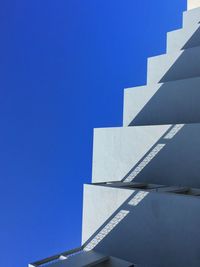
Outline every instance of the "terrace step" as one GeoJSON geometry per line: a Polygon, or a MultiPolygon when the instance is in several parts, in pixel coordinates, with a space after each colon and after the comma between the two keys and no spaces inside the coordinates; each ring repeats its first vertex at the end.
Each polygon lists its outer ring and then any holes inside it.
{"type": "Polygon", "coordinates": [[[188,26],[189,24],[190,26],[193,25],[198,24],[200,21],[200,8],[194,8],[196,9],[192,9],[184,12],[183,15],[183,28],[188,26]]]}
{"type": "Polygon", "coordinates": [[[179,51],[148,58],[147,77],[147,84],[163,83],[165,82],[178,80],[197,77],[200,77],[200,47],[197,47],[179,51]]]}
{"type": "Polygon", "coordinates": [[[124,100],[123,123],[124,126],[145,125],[173,124],[186,123],[196,123],[200,121],[200,111],[199,107],[200,91],[200,77],[195,77],[197,78],[192,78],[157,84],[149,84],[149,85],[125,89],[124,94],[124,100]]]}
{"type": "Polygon", "coordinates": [[[170,53],[176,51],[187,49],[195,47],[200,46],[200,24],[196,24],[194,25],[185,27],[185,28],[180,29],[172,31],[167,33],[167,53],[170,53]]]}

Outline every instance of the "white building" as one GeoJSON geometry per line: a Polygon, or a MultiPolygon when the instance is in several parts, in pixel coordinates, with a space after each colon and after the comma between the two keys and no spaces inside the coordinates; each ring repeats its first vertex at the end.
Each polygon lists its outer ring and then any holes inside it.
{"type": "Polygon", "coordinates": [[[200,267],[200,261],[200,130],[200,0],[188,0],[188,9],[183,15],[183,28],[167,33],[167,53],[148,59],[147,85],[139,87],[125,89],[124,96],[124,107],[123,128],[103,128],[94,130],[93,165],[92,183],[84,186],[82,247],[73,251],[63,253],[29,265],[37,267],[47,265],[51,267],[78,267],[82,266],[125,267],[135,266],[142,267],[200,267]]]}

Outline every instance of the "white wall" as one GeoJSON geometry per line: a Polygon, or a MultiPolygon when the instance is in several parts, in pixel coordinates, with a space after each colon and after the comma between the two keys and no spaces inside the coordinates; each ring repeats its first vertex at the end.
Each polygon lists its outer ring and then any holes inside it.
{"type": "Polygon", "coordinates": [[[84,202],[83,211],[82,234],[82,245],[95,233],[118,208],[133,194],[134,190],[124,190],[116,188],[110,188],[101,186],[89,185],[84,185],[84,202]]]}
{"type": "Polygon", "coordinates": [[[93,156],[93,166],[92,181],[93,183],[97,182],[120,181],[138,162],[151,148],[166,132],[172,125],[161,125],[159,126],[153,126],[112,128],[103,128],[95,129],[94,133],[93,156]]]}
{"type": "Polygon", "coordinates": [[[188,0],[187,10],[188,9],[189,10],[195,8],[200,7],[200,0],[188,0]]]}

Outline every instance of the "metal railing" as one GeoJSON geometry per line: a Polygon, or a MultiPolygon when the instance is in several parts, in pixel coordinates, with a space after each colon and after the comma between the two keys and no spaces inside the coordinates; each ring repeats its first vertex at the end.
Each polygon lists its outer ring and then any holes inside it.
{"type": "Polygon", "coordinates": [[[67,251],[63,252],[53,256],[40,260],[29,264],[28,267],[40,267],[45,266],[56,261],[67,259],[69,257],[77,254],[83,252],[83,246],[67,251]]]}

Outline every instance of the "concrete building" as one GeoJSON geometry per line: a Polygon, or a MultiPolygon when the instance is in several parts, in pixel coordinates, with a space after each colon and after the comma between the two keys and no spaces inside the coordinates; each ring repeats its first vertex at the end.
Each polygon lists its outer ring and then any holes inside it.
{"type": "Polygon", "coordinates": [[[50,267],[78,267],[82,266],[125,267],[137,266],[142,267],[200,267],[200,261],[200,155],[200,24],[200,0],[188,0],[188,9],[183,15],[183,28],[167,33],[167,49],[166,54],[153,57],[148,59],[147,74],[147,85],[139,87],[125,89],[124,96],[124,105],[123,128],[103,128],[94,130],[92,183],[84,186],[82,244],[80,248],[70,251],[30,264],[33,267],[48,265],[50,267]]]}

